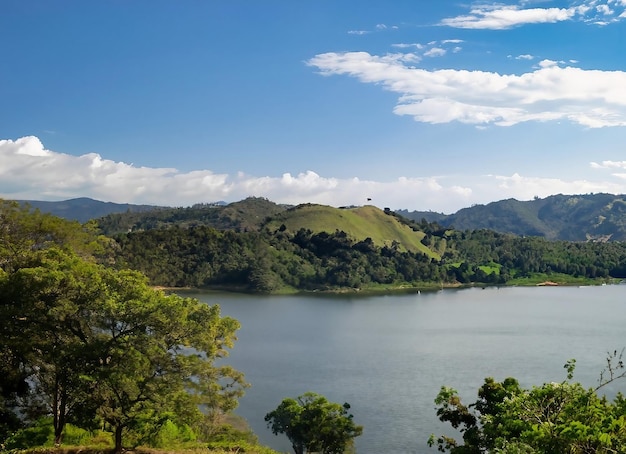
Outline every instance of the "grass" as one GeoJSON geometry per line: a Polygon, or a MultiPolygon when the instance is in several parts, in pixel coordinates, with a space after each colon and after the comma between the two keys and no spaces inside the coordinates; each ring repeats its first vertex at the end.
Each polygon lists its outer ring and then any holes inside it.
{"type": "Polygon", "coordinates": [[[606,283],[606,279],[594,279],[583,277],[577,277],[569,275],[557,273],[543,274],[545,273],[534,273],[529,276],[521,277],[515,277],[506,282],[506,286],[523,286],[540,285],[547,282],[562,285],[599,285],[606,283]]]}
{"type": "Polygon", "coordinates": [[[302,228],[309,229],[314,232],[329,232],[342,231],[356,241],[362,241],[369,237],[378,247],[391,246],[394,241],[398,243],[401,250],[424,253],[431,258],[439,259],[439,255],[421,243],[425,235],[423,232],[415,231],[400,222],[393,216],[388,215],[378,208],[373,206],[367,206],[343,209],[320,205],[305,204],[283,212],[276,216],[265,226],[271,230],[277,230],[282,224],[292,233],[302,228]]]}

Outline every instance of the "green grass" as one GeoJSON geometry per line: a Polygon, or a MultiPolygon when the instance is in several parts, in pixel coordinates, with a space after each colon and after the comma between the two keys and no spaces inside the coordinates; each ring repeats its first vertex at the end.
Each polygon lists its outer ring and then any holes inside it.
{"type": "Polygon", "coordinates": [[[394,241],[398,243],[401,250],[424,253],[432,258],[439,259],[439,255],[421,243],[424,233],[415,231],[400,222],[393,216],[388,215],[378,208],[373,206],[367,206],[343,209],[320,205],[306,204],[294,208],[281,213],[273,218],[266,227],[274,231],[284,224],[288,231],[293,233],[302,228],[309,229],[314,232],[328,232],[343,231],[351,238],[357,241],[362,241],[369,237],[378,247],[391,246],[394,241]]]}
{"type": "Polygon", "coordinates": [[[604,279],[594,279],[583,277],[576,277],[569,275],[557,273],[546,274],[540,273],[534,273],[526,277],[514,277],[505,283],[508,286],[528,286],[545,284],[546,282],[561,285],[600,285],[607,281],[604,279]]]}
{"type": "Polygon", "coordinates": [[[483,265],[479,266],[480,269],[488,275],[492,273],[494,273],[497,275],[501,274],[500,273],[501,265],[492,262],[488,265],[483,265]]]}

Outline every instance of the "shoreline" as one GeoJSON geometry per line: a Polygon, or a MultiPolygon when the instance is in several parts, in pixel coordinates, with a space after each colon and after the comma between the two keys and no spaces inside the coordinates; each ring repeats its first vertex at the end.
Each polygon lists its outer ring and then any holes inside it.
{"type": "Polygon", "coordinates": [[[345,288],[313,290],[284,289],[274,292],[265,293],[249,291],[248,289],[237,286],[180,287],[152,286],[152,288],[168,293],[187,292],[243,293],[244,294],[273,296],[286,295],[345,295],[349,294],[362,295],[380,295],[400,293],[409,293],[432,292],[444,290],[474,288],[513,287],[554,287],[577,286],[583,285],[588,286],[599,286],[619,283],[620,279],[605,280],[590,280],[582,281],[578,280],[566,281],[561,281],[530,279],[526,282],[517,280],[511,283],[497,284],[473,283],[464,284],[458,283],[443,284],[439,283],[430,283],[422,285],[413,285],[407,284],[387,287],[357,288],[345,288]]]}

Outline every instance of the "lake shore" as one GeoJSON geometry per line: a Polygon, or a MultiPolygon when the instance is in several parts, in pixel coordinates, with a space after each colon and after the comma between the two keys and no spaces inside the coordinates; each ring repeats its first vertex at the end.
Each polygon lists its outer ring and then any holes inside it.
{"type": "Polygon", "coordinates": [[[357,294],[361,295],[394,294],[430,292],[448,289],[505,287],[532,287],[536,286],[545,287],[570,286],[594,286],[610,284],[619,284],[622,279],[598,279],[578,278],[567,275],[541,275],[513,279],[503,284],[481,283],[425,283],[415,284],[407,283],[392,285],[380,285],[358,288],[339,288],[312,290],[302,290],[290,288],[282,288],[270,293],[264,293],[254,292],[244,287],[223,285],[215,286],[208,286],[195,288],[191,287],[176,287],[154,286],[153,288],[170,293],[183,292],[217,292],[252,294],[281,295],[340,295],[357,294]]]}

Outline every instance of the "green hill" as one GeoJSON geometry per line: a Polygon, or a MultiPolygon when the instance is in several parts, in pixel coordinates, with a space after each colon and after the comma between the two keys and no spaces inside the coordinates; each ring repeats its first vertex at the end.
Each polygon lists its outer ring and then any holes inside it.
{"type": "Polygon", "coordinates": [[[62,218],[71,220],[75,220],[82,223],[114,213],[141,213],[157,211],[164,208],[151,205],[121,204],[109,202],[104,202],[84,197],[54,202],[49,201],[19,200],[18,202],[39,210],[44,213],[49,213],[62,218]]]}
{"type": "Polygon", "coordinates": [[[190,207],[157,209],[146,212],[137,212],[111,213],[97,220],[99,227],[103,234],[110,235],[133,231],[141,231],[176,226],[182,228],[188,228],[198,226],[207,226],[222,230],[249,231],[258,231],[268,217],[286,210],[287,206],[279,205],[264,198],[256,197],[250,197],[243,200],[226,205],[222,204],[198,204],[190,207]]]}
{"type": "Polygon", "coordinates": [[[464,208],[453,214],[447,215],[441,213],[400,210],[396,212],[409,219],[418,220],[424,219],[429,222],[436,222],[443,226],[463,230],[487,229],[502,233],[512,233],[519,236],[539,236],[551,240],[580,241],[626,241],[626,195],[599,194],[571,195],[560,194],[528,201],[521,201],[510,199],[464,208]]]}
{"type": "Polygon", "coordinates": [[[395,243],[400,250],[407,250],[413,252],[421,252],[432,258],[439,259],[438,255],[420,242],[426,236],[423,232],[415,231],[408,226],[400,222],[397,218],[374,206],[368,206],[349,208],[336,208],[328,206],[313,204],[302,204],[284,211],[272,217],[264,226],[271,231],[283,229],[293,233],[301,229],[307,229],[313,232],[328,232],[343,231],[351,238],[357,241],[361,241],[370,238],[374,244],[380,247],[386,246],[390,247],[395,243]]]}

